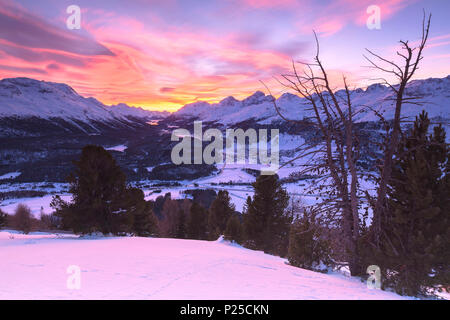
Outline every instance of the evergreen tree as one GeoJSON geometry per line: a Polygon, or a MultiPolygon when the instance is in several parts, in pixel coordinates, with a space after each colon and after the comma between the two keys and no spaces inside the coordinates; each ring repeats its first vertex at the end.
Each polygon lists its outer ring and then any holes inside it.
{"type": "Polygon", "coordinates": [[[261,219],[257,220],[257,217],[254,211],[252,204],[252,197],[248,196],[244,205],[243,212],[242,239],[246,247],[256,250],[258,247],[256,241],[256,239],[258,236],[257,230],[261,230],[263,228],[261,219]]]}
{"type": "Polygon", "coordinates": [[[157,218],[161,220],[163,219],[163,210],[166,200],[171,199],[171,193],[169,192],[162,196],[162,195],[157,197],[155,201],[153,203],[153,210],[157,218]]]}
{"type": "Polygon", "coordinates": [[[190,239],[206,240],[207,236],[207,212],[205,208],[200,204],[194,201],[190,209],[189,217],[187,223],[187,237],[190,239]]]}
{"type": "Polygon", "coordinates": [[[287,245],[289,233],[289,228],[292,218],[286,210],[289,198],[286,191],[282,187],[277,175],[260,175],[253,184],[254,194],[252,201],[247,200],[247,206],[244,218],[244,226],[246,243],[249,247],[270,253],[284,256],[287,251],[287,245]]]}
{"type": "Polygon", "coordinates": [[[156,217],[153,212],[151,203],[145,201],[143,191],[137,188],[129,188],[128,193],[127,200],[133,222],[132,226],[131,231],[138,236],[154,236],[158,235],[158,221],[156,217]]]}
{"type": "Polygon", "coordinates": [[[181,239],[185,239],[187,236],[187,222],[191,206],[192,206],[192,201],[188,199],[182,199],[184,200],[179,200],[179,206],[177,224],[177,232],[176,237],[181,239]]]}
{"type": "Polygon", "coordinates": [[[318,271],[325,271],[326,267],[330,264],[329,253],[330,255],[330,246],[328,241],[323,237],[324,231],[320,221],[320,219],[316,219],[315,215],[308,211],[303,211],[302,215],[296,218],[290,228],[288,259],[290,264],[302,268],[318,271]]]}
{"type": "Polygon", "coordinates": [[[45,230],[54,230],[59,228],[59,218],[57,217],[53,214],[49,214],[41,213],[40,220],[40,228],[44,229],[45,230]]]}
{"type": "Polygon", "coordinates": [[[410,295],[426,294],[427,287],[438,285],[449,285],[450,245],[450,216],[449,149],[445,141],[445,130],[440,126],[434,127],[434,134],[428,135],[430,122],[427,115],[424,111],[416,120],[411,134],[401,141],[393,169],[388,195],[388,205],[389,211],[382,225],[383,229],[382,248],[377,254],[379,259],[379,264],[384,272],[384,285],[393,286],[399,294],[410,295]]]}
{"type": "Polygon", "coordinates": [[[185,218],[180,215],[180,212],[182,209],[179,201],[167,198],[164,203],[162,211],[161,232],[164,237],[177,238],[181,228],[180,224],[186,224],[182,220],[185,218]]]}
{"type": "Polygon", "coordinates": [[[249,196],[248,195],[245,203],[243,207],[243,212],[241,213],[245,214],[248,213],[248,209],[250,208],[252,202],[252,198],[249,196]]]}
{"type": "Polygon", "coordinates": [[[105,233],[122,234],[133,231],[133,212],[139,216],[145,205],[142,194],[127,187],[125,175],[109,152],[98,146],[89,145],[83,148],[80,159],[74,162],[75,169],[69,178],[70,187],[69,191],[72,195],[72,202],[67,203],[55,196],[51,204],[56,210],[56,214],[61,217],[63,227],[82,234],[97,232],[105,233]]]}
{"type": "Polygon", "coordinates": [[[228,192],[224,190],[220,190],[215,200],[213,201],[209,210],[208,224],[209,234],[210,239],[213,240],[217,239],[225,230],[228,221],[231,216],[235,210],[235,206],[231,203],[231,199],[228,192]]]}
{"type": "Polygon", "coordinates": [[[0,229],[4,228],[6,226],[7,222],[7,214],[5,213],[0,209],[0,229]]]}
{"type": "Polygon", "coordinates": [[[187,235],[186,228],[186,214],[182,208],[181,207],[178,211],[177,218],[177,225],[175,237],[181,239],[185,239],[187,235]]]}
{"type": "Polygon", "coordinates": [[[234,241],[238,243],[241,243],[242,239],[242,227],[241,222],[237,214],[232,214],[228,219],[224,233],[224,238],[225,240],[234,241]]]}

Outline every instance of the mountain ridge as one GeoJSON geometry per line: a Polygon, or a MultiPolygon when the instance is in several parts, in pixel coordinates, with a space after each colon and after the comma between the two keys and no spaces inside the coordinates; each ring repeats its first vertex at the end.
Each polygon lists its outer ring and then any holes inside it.
{"type": "Polygon", "coordinates": [[[148,111],[138,107],[131,107],[123,103],[109,106],[104,104],[93,97],[83,97],[67,84],[61,83],[43,81],[29,78],[20,77],[18,78],[7,78],[0,80],[0,118],[15,116],[16,117],[36,117],[45,119],[56,118],[74,119],[84,121],[102,121],[125,120],[131,117],[144,118],[161,118],[167,116],[168,112],[148,111]]]}
{"type": "MultiPolygon", "coordinates": [[[[83,97],[67,84],[37,80],[29,78],[6,78],[0,81],[0,118],[13,117],[35,117],[47,119],[58,118],[87,122],[100,121],[106,122],[127,121],[134,119],[146,120],[161,119],[171,116],[185,118],[195,118],[199,120],[216,122],[223,124],[232,124],[251,119],[256,120],[260,123],[266,124],[280,119],[273,105],[273,97],[265,94],[261,91],[257,91],[244,99],[238,100],[232,96],[228,96],[217,103],[210,103],[203,101],[199,101],[187,104],[173,113],[147,110],[122,103],[108,106],[93,97],[83,97]]],[[[427,110],[431,117],[450,118],[449,108],[450,102],[450,75],[443,78],[431,78],[411,81],[406,88],[406,96],[411,97],[419,94],[423,99],[424,108],[405,104],[402,113],[407,117],[412,117],[418,114],[423,108],[427,110]]],[[[357,88],[351,91],[354,107],[361,109],[368,105],[372,105],[388,118],[393,117],[392,97],[392,91],[386,86],[376,82],[365,89],[357,88]]],[[[303,98],[287,92],[275,99],[281,111],[288,118],[299,120],[312,116],[312,112],[308,110],[308,102],[303,98]]],[[[377,121],[378,119],[373,112],[362,110],[357,121],[377,121]]],[[[345,92],[337,90],[335,95],[340,96],[345,92]]]]}
{"type": "MultiPolygon", "coordinates": [[[[273,97],[257,90],[254,94],[240,101],[231,96],[224,99],[217,103],[211,104],[201,101],[185,105],[172,115],[197,118],[204,121],[213,121],[225,124],[230,124],[249,119],[258,120],[262,125],[281,119],[273,106],[273,97]]],[[[431,118],[437,117],[450,118],[450,75],[443,78],[431,78],[411,81],[406,88],[405,97],[421,96],[419,100],[424,106],[419,106],[405,103],[402,111],[403,115],[410,118],[419,114],[423,108],[428,112],[431,118]]],[[[350,91],[354,107],[361,112],[357,121],[377,121],[378,117],[366,106],[370,105],[376,109],[388,119],[392,119],[394,114],[393,94],[390,88],[379,83],[369,85],[366,89],[358,88],[350,91]]],[[[299,120],[313,116],[312,110],[308,110],[309,104],[307,100],[291,93],[286,92],[276,99],[277,104],[280,110],[287,118],[299,120]]],[[[338,90],[334,93],[339,97],[344,98],[345,90],[338,90]]]]}

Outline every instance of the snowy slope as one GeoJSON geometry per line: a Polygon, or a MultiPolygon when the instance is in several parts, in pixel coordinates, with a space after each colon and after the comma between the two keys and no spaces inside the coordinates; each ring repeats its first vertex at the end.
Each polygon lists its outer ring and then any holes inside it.
{"type": "Polygon", "coordinates": [[[293,299],[405,299],[397,294],[368,288],[361,281],[336,274],[329,275],[314,272],[290,266],[281,258],[246,249],[221,241],[214,242],[190,240],[145,238],[117,238],[77,239],[67,234],[63,238],[45,234],[20,235],[8,232],[0,232],[0,249],[2,261],[0,265],[0,299],[293,299]],[[68,276],[67,268],[72,265],[77,265],[81,270],[81,289],[67,289],[68,276]]]}
{"type": "MultiPolygon", "coordinates": [[[[262,123],[270,123],[274,120],[281,120],[274,107],[271,96],[267,96],[258,90],[251,96],[241,101],[229,97],[216,104],[209,104],[205,102],[198,102],[184,106],[174,114],[184,117],[196,117],[204,121],[216,121],[223,124],[232,124],[251,119],[255,119],[262,123]]],[[[450,76],[440,79],[432,78],[424,80],[414,80],[407,86],[406,96],[410,97],[419,95],[424,106],[419,106],[411,104],[405,104],[402,111],[403,115],[412,119],[424,109],[428,112],[431,118],[440,117],[450,119],[450,76]]],[[[385,118],[392,119],[394,115],[393,94],[391,90],[385,86],[378,84],[374,84],[364,89],[356,89],[351,92],[354,109],[366,111],[359,116],[359,121],[375,121],[379,120],[374,113],[366,107],[369,106],[384,114],[385,118]]],[[[302,119],[308,116],[312,116],[312,112],[308,108],[308,104],[304,99],[289,93],[285,93],[277,99],[277,104],[284,115],[291,119],[302,119]]],[[[344,98],[344,91],[338,91],[337,95],[344,98]]]]}
{"type": "Polygon", "coordinates": [[[147,118],[164,117],[168,113],[153,112],[145,110],[141,108],[130,107],[124,104],[112,106],[107,106],[94,98],[86,98],[79,95],[76,91],[66,84],[41,81],[28,78],[8,78],[0,81],[0,118],[13,116],[22,118],[35,116],[46,119],[57,117],[67,119],[74,119],[88,122],[93,120],[98,121],[109,121],[117,119],[125,119],[129,117],[147,118]]]}
{"type": "MultiPolygon", "coordinates": [[[[23,204],[29,207],[31,211],[32,216],[37,219],[40,219],[42,211],[45,214],[50,214],[54,212],[50,205],[54,195],[49,194],[42,197],[11,199],[3,200],[0,206],[1,210],[8,214],[13,215],[18,205],[19,204],[23,204]]],[[[64,194],[60,197],[65,201],[70,201],[72,195],[64,194]]]]}

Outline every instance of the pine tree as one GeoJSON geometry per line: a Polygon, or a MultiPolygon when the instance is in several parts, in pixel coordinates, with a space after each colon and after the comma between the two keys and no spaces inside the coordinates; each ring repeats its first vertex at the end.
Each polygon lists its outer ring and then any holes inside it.
{"type": "Polygon", "coordinates": [[[117,164],[112,155],[100,146],[89,145],[83,148],[80,159],[74,162],[75,169],[69,178],[70,187],[69,191],[72,195],[72,202],[67,203],[55,196],[51,205],[56,209],[56,213],[62,220],[63,227],[82,234],[95,232],[119,234],[124,234],[133,231],[133,210],[144,205],[142,195],[127,187],[125,175],[117,164]]]}
{"type": "Polygon", "coordinates": [[[252,197],[248,196],[244,205],[243,212],[242,211],[243,216],[242,235],[242,241],[244,242],[245,246],[251,249],[257,249],[256,239],[258,235],[256,230],[260,230],[263,228],[262,224],[262,220],[257,220],[254,211],[252,204],[252,197]]]}
{"type": "Polygon", "coordinates": [[[270,253],[277,254],[283,256],[287,253],[287,247],[289,232],[289,226],[292,220],[286,210],[289,198],[286,191],[282,187],[277,175],[262,175],[257,178],[256,183],[253,183],[254,193],[253,199],[247,203],[248,207],[244,217],[245,233],[247,244],[251,247],[270,253]]]}
{"type": "Polygon", "coordinates": [[[242,239],[242,227],[241,222],[238,215],[236,214],[232,214],[228,219],[224,233],[224,238],[225,240],[234,241],[238,243],[241,243],[242,239]]]}
{"type": "Polygon", "coordinates": [[[377,254],[379,258],[379,263],[385,274],[384,285],[393,286],[399,294],[415,296],[421,294],[426,294],[428,287],[441,284],[449,285],[450,239],[449,154],[449,149],[445,142],[445,130],[440,126],[434,127],[434,134],[428,135],[428,130],[430,123],[427,115],[424,111],[416,120],[411,134],[401,141],[393,168],[392,177],[389,187],[388,198],[388,205],[389,211],[382,225],[383,229],[382,248],[377,254]]]}
{"type": "Polygon", "coordinates": [[[0,230],[6,226],[7,222],[7,214],[5,213],[0,209],[0,230]]]}
{"type": "Polygon", "coordinates": [[[53,214],[49,214],[41,213],[40,220],[40,228],[41,228],[45,230],[54,230],[58,229],[59,225],[59,219],[53,214]]]}
{"type": "Polygon", "coordinates": [[[128,206],[133,220],[131,231],[138,236],[145,236],[145,237],[158,235],[158,221],[156,217],[153,212],[152,208],[151,203],[145,201],[143,191],[137,188],[130,188],[128,191],[127,201],[129,202],[128,206]]]}
{"type": "Polygon", "coordinates": [[[190,209],[189,217],[187,223],[187,237],[190,239],[205,240],[207,237],[207,210],[200,204],[194,201],[190,209]]]}
{"type": "Polygon", "coordinates": [[[235,206],[231,203],[231,199],[228,192],[224,190],[220,190],[215,200],[213,201],[209,210],[208,224],[209,234],[209,239],[213,240],[217,239],[225,230],[228,221],[231,216],[235,210],[235,206]]]}
{"type": "Polygon", "coordinates": [[[185,239],[187,235],[186,228],[186,214],[182,208],[181,207],[178,211],[177,218],[177,225],[175,237],[181,239],[185,239]]]}
{"type": "Polygon", "coordinates": [[[155,201],[153,203],[153,210],[157,218],[161,220],[163,219],[163,210],[166,200],[171,199],[171,193],[169,192],[162,196],[162,195],[157,197],[155,201]]]}
{"type": "Polygon", "coordinates": [[[182,209],[180,206],[180,202],[176,200],[172,200],[171,198],[166,198],[162,210],[161,232],[164,237],[177,238],[181,228],[180,224],[186,224],[182,220],[185,218],[179,214],[182,209]]]}
{"type": "Polygon", "coordinates": [[[330,253],[330,245],[324,236],[324,231],[320,221],[309,211],[305,210],[301,215],[295,219],[290,228],[288,259],[290,264],[302,268],[319,271],[325,271],[326,266],[330,265],[330,261],[329,257],[330,253]]]}

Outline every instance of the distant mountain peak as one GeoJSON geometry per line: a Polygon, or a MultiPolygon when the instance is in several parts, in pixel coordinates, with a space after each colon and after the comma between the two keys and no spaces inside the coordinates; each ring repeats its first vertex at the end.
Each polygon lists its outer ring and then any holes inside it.
{"type": "Polygon", "coordinates": [[[283,93],[279,98],[279,99],[286,100],[292,100],[299,99],[299,97],[297,95],[287,92],[283,93]]]}
{"type": "Polygon", "coordinates": [[[236,99],[232,96],[228,96],[220,101],[219,104],[223,106],[230,106],[238,104],[240,101],[236,99]]]}
{"type": "Polygon", "coordinates": [[[6,78],[0,81],[2,83],[12,84],[18,87],[22,87],[27,88],[32,87],[39,88],[41,93],[53,93],[52,89],[61,91],[67,94],[71,94],[78,95],[78,93],[70,86],[64,83],[49,82],[25,77],[19,77],[15,78],[6,78]]]}
{"type": "Polygon", "coordinates": [[[263,92],[259,91],[257,91],[250,96],[242,100],[243,105],[245,106],[259,104],[264,102],[265,100],[266,102],[266,96],[263,92]]]}
{"type": "Polygon", "coordinates": [[[79,120],[87,122],[94,121],[113,121],[119,119],[128,119],[129,117],[142,118],[163,117],[168,115],[168,113],[151,112],[140,108],[130,107],[124,103],[113,106],[109,106],[105,105],[94,97],[84,97],[80,95],[69,85],[62,83],[51,82],[22,77],[16,78],[6,78],[0,81],[0,118],[13,116],[16,117],[35,117],[47,119],[56,118],[63,118],[71,120],[79,120]]]}
{"type": "MultiPolygon", "coordinates": [[[[199,103],[189,104],[174,113],[176,116],[191,117],[207,121],[214,121],[225,124],[233,124],[252,119],[267,124],[272,121],[281,119],[272,103],[273,97],[257,91],[240,102],[233,97],[227,97],[217,104],[199,103]]],[[[423,108],[430,112],[430,118],[435,116],[450,118],[448,106],[450,102],[450,76],[441,79],[435,78],[411,81],[406,88],[405,95],[410,96],[418,93],[426,97],[423,107],[405,104],[402,113],[407,117],[415,117],[423,108]]],[[[365,89],[357,88],[351,91],[352,102],[355,108],[362,108],[357,121],[377,121],[378,117],[368,111],[367,106],[371,106],[384,114],[386,118],[391,118],[393,110],[392,105],[393,92],[390,88],[379,83],[375,83],[365,89]]],[[[311,109],[307,100],[292,93],[283,93],[276,101],[283,115],[290,119],[302,119],[313,116],[311,109]]],[[[342,98],[346,93],[342,89],[334,92],[342,98]]],[[[324,91],[323,96],[328,97],[328,93],[324,91]]],[[[313,94],[313,98],[317,98],[317,94],[313,94]]]]}
{"type": "MultiPolygon", "coordinates": [[[[48,119],[57,118],[62,118],[70,120],[80,120],[85,122],[127,120],[138,118],[146,120],[166,117],[170,113],[151,111],[121,103],[109,106],[92,97],[83,97],[67,84],[43,81],[23,77],[19,78],[7,78],[0,81],[0,118],[9,117],[36,117],[48,119]]],[[[272,103],[274,98],[270,95],[266,95],[261,91],[257,91],[240,101],[230,95],[214,105],[204,101],[197,101],[186,105],[173,114],[176,116],[196,118],[201,120],[231,124],[252,119],[266,123],[280,119],[272,103]]],[[[426,98],[423,107],[406,105],[401,112],[407,116],[414,116],[424,109],[429,111],[430,117],[437,116],[449,118],[450,92],[450,75],[444,78],[432,78],[421,80],[414,80],[409,83],[404,94],[408,96],[420,95],[426,98]]],[[[393,92],[387,86],[377,83],[369,86],[364,90],[360,88],[351,91],[354,107],[369,105],[385,113],[386,118],[391,117],[393,92]]],[[[283,93],[276,101],[282,113],[289,118],[300,119],[311,116],[307,100],[292,93],[283,93]]],[[[360,121],[377,121],[375,117],[364,111],[361,115],[360,121]]],[[[344,91],[340,90],[336,94],[340,94],[344,91]]]]}
{"type": "Polygon", "coordinates": [[[388,89],[388,87],[379,83],[374,83],[376,84],[372,84],[367,87],[366,92],[381,91],[388,89]]]}

